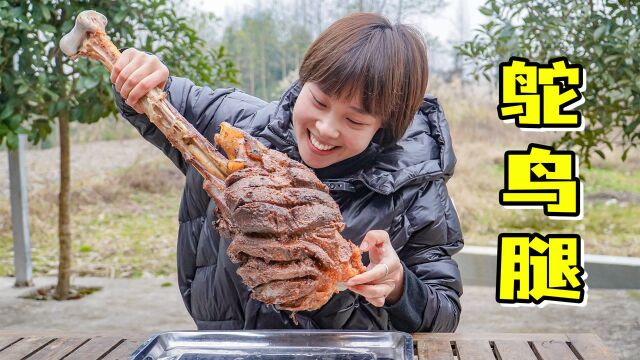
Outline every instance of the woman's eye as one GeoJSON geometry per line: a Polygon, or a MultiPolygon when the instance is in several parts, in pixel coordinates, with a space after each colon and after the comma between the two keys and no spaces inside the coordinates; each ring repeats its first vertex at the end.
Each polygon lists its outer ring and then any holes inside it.
{"type": "Polygon", "coordinates": [[[314,101],[318,106],[322,107],[326,107],[323,103],[319,102],[314,96],[314,101]]]}
{"type": "Polygon", "coordinates": [[[359,126],[365,125],[367,124],[361,123],[360,123],[349,118],[347,118],[348,121],[355,125],[361,125],[359,126]]]}

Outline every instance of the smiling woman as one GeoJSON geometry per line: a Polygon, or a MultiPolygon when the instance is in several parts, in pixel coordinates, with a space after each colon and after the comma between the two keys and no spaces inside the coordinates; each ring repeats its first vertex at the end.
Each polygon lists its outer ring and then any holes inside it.
{"type": "Polygon", "coordinates": [[[301,158],[311,168],[323,168],[362,153],[378,132],[377,142],[383,146],[395,143],[404,134],[420,104],[428,81],[428,68],[425,44],[417,31],[409,26],[399,25],[393,26],[384,18],[378,15],[365,13],[346,17],[335,22],[316,39],[307,50],[300,68],[300,81],[303,86],[293,111],[293,124],[301,158]]]}
{"type": "MultiPolygon", "coordinates": [[[[340,235],[359,246],[368,265],[365,275],[352,277],[347,290],[334,293],[321,309],[297,312],[294,324],[285,310],[279,310],[256,299],[242,283],[230,258],[228,236],[216,230],[216,207],[202,190],[203,178],[151,123],[144,114],[137,114],[117,93],[116,101],[124,117],[136,127],[143,136],[164,152],[186,176],[184,196],[181,204],[178,240],[178,265],[179,285],[188,309],[199,329],[265,329],[298,328],[422,331],[455,331],[459,320],[462,286],[456,262],[450,257],[462,248],[463,240],[457,215],[446,189],[446,182],[453,172],[455,158],[444,113],[436,98],[425,96],[428,74],[426,50],[422,37],[414,28],[401,24],[393,24],[381,15],[357,12],[330,25],[307,50],[299,72],[300,80],[293,82],[279,100],[269,103],[236,89],[212,89],[194,84],[187,79],[171,76],[162,63],[148,57],[144,52],[134,51],[114,68],[135,70],[152,78],[145,86],[164,85],[168,102],[207,139],[213,139],[220,130],[224,121],[249,133],[263,144],[311,167],[329,196],[337,203],[345,225],[340,235]]],[[[115,90],[119,92],[131,73],[123,69],[125,76],[116,77],[115,90]]],[[[299,213],[299,205],[284,209],[284,213],[299,213]]],[[[273,189],[263,189],[265,194],[277,194],[273,189]]],[[[284,238],[281,246],[291,245],[284,238]]]]}
{"type": "Polygon", "coordinates": [[[423,100],[428,81],[428,64],[425,44],[421,35],[415,28],[401,24],[392,25],[386,18],[374,13],[359,13],[338,20],[322,33],[309,47],[300,66],[300,81],[303,87],[308,83],[314,83],[311,93],[317,103],[322,106],[322,100],[328,97],[333,101],[338,100],[348,107],[355,118],[347,119],[357,123],[368,123],[365,121],[358,121],[356,117],[370,115],[378,118],[386,134],[379,142],[383,147],[395,143],[404,133],[423,100]]]}
{"type": "Polygon", "coordinates": [[[369,114],[363,110],[358,98],[354,98],[349,101],[327,96],[315,82],[307,82],[302,88],[293,110],[293,125],[300,155],[305,164],[313,168],[323,168],[359,154],[366,149],[375,133],[380,129],[381,121],[379,117],[369,114]]]}

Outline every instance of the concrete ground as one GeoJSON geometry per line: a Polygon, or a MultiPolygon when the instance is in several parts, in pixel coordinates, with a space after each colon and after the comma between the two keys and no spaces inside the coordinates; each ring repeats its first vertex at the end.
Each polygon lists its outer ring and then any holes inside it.
{"type": "MultiPolygon", "coordinates": [[[[135,279],[77,278],[72,282],[77,285],[102,286],[103,290],[79,300],[62,302],[20,299],[20,295],[33,289],[13,288],[14,278],[0,278],[0,330],[17,332],[30,331],[62,331],[96,333],[150,334],[172,330],[195,330],[195,326],[187,313],[177,290],[176,279],[135,279]],[[161,286],[167,282],[171,282],[172,286],[161,286]]],[[[552,333],[559,332],[592,332],[601,337],[609,348],[622,359],[636,359],[640,350],[640,290],[589,290],[587,307],[580,307],[548,304],[545,308],[511,308],[501,306],[495,302],[493,287],[465,286],[465,292],[462,298],[463,310],[457,333],[515,332],[552,333]]],[[[55,278],[37,278],[34,283],[39,287],[54,284],[55,278]]]]}

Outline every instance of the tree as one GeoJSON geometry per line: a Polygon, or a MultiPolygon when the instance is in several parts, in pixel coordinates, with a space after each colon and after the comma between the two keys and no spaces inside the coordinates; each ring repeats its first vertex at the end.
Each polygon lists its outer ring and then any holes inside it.
{"type": "MultiPolygon", "coordinates": [[[[241,74],[241,84],[247,92],[265,99],[272,99],[281,95],[282,86],[281,81],[298,68],[308,47],[315,37],[337,19],[357,11],[368,11],[379,12],[385,15],[392,21],[404,21],[411,16],[432,13],[444,5],[444,0],[357,0],[324,2],[320,0],[271,0],[256,4],[245,13],[233,21],[225,29],[222,41],[237,64],[241,74]]],[[[209,34],[214,30],[209,28],[200,30],[209,34]]]]}
{"type": "Polygon", "coordinates": [[[353,12],[375,12],[384,14],[391,20],[397,22],[404,22],[408,16],[420,14],[433,14],[446,5],[445,0],[397,0],[393,1],[381,0],[350,0],[348,1],[335,1],[334,5],[334,9],[338,11],[338,17],[344,16],[353,12]]]}
{"type": "Polygon", "coordinates": [[[0,145],[5,141],[10,150],[16,147],[18,133],[28,134],[28,140],[35,144],[44,139],[51,131],[56,120],[60,130],[61,165],[58,230],[60,247],[58,279],[55,295],[56,299],[66,299],[70,292],[70,279],[72,263],[70,216],[70,152],[69,121],[92,123],[116,112],[111,91],[110,76],[103,67],[84,59],[72,63],[58,48],[59,39],[72,29],[77,14],[89,7],[106,15],[109,20],[107,32],[115,44],[122,47],[133,46],[158,54],[174,74],[188,76],[198,82],[212,84],[223,81],[235,82],[235,67],[227,57],[224,48],[207,49],[186,18],[177,16],[173,4],[163,0],[113,1],[107,0],[93,1],[90,6],[76,1],[0,1],[0,35],[2,40],[0,59],[0,145]]]}
{"type": "Polygon", "coordinates": [[[499,63],[507,61],[510,56],[521,56],[540,63],[547,63],[549,59],[566,55],[570,62],[583,65],[587,73],[587,89],[585,93],[585,103],[578,108],[587,121],[584,132],[567,132],[553,145],[577,149],[581,158],[588,166],[594,153],[604,159],[603,145],[612,150],[614,145],[622,147],[622,159],[625,160],[629,151],[637,146],[640,139],[640,82],[637,75],[640,62],[640,33],[638,25],[640,5],[637,1],[623,1],[605,0],[601,2],[570,0],[547,1],[511,0],[488,0],[480,11],[491,19],[481,27],[472,40],[465,43],[457,49],[464,57],[474,63],[477,69],[476,74],[483,74],[488,80],[495,81],[499,63]]]}
{"type": "Polygon", "coordinates": [[[289,24],[285,21],[277,21],[275,17],[279,10],[275,8],[262,8],[246,14],[226,27],[222,41],[237,64],[241,74],[240,79],[241,84],[247,92],[266,100],[277,98],[280,94],[279,83],[289,72],[298,66],[304,52],[311,40],[307,30],[295,23],[289,24]]]}

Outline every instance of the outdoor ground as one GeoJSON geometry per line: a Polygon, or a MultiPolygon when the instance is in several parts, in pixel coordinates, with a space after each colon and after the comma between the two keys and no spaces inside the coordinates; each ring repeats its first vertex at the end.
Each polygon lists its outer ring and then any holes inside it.
{"type": "MultiPolygon", "coordinates": [[[[174,278],[127,279],[85,278],[76,279],[73,283],[90,286],[103,286],[103,290],[80,300],[63,302],[26,300],[18,297],[29,290],[12,288],[13,278],[0,277],[0,329],[11,331],[55,331],[84,332],[89,334],[110,333],[151,335],[158,332],[196,329],[183,304],[174,278]]],[[[462,302],[461,320],[457,332],[472,333],[505,332],[523,333],[527,332],[542,333],[585,332],[596,333],[621,360],[635,360],[640,350],[640,290],[589,290],[588,308],[559,305],[550,305],[544,308],[506,308],[494,302],[494,288],[473,286],[465,286],[462,302]]],[[[55,278],[38,278],[35,285],[42,286],[55,283],[55,278]]]]}

